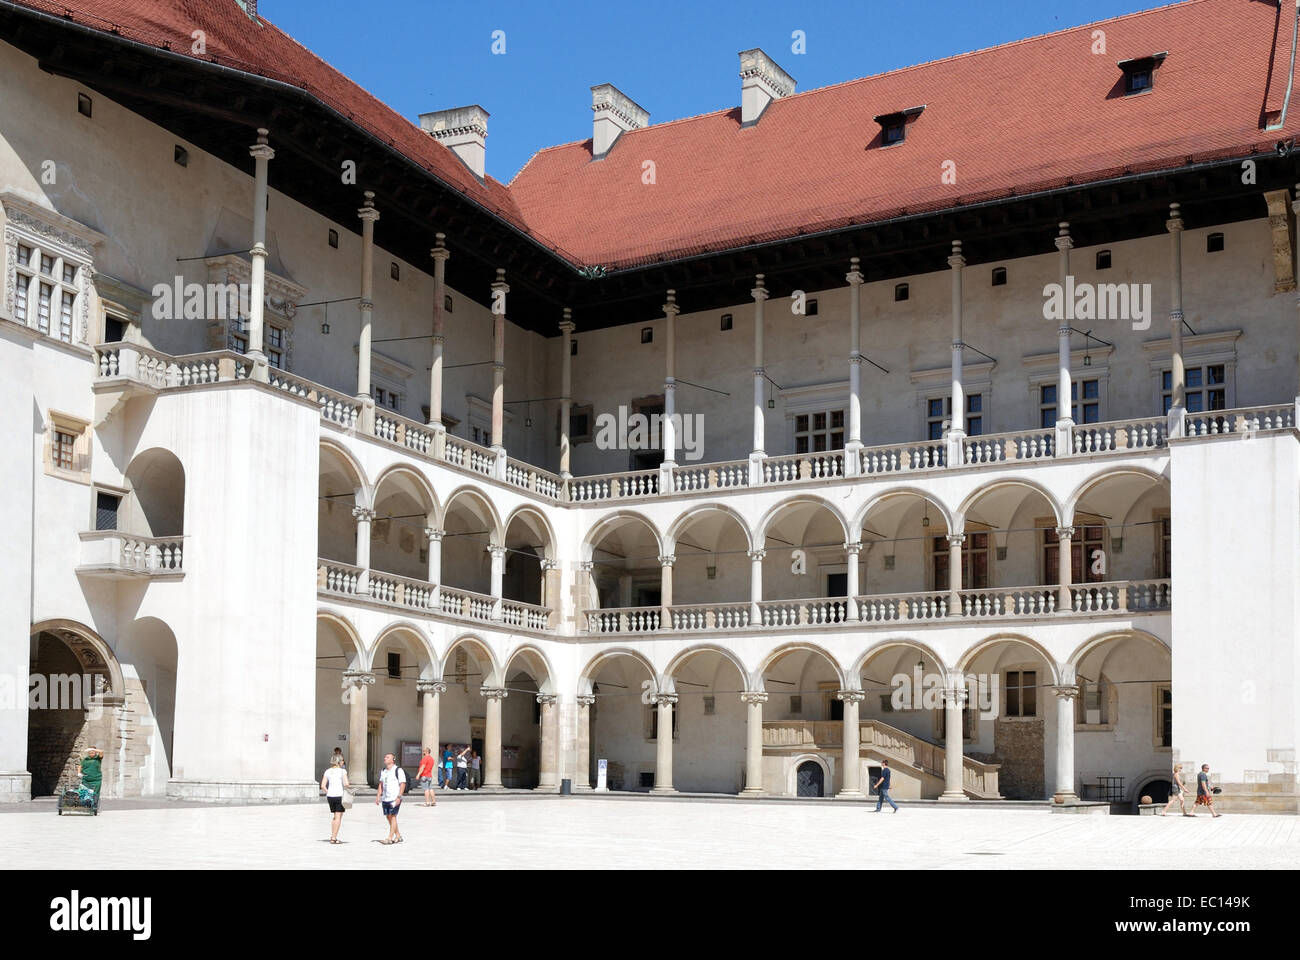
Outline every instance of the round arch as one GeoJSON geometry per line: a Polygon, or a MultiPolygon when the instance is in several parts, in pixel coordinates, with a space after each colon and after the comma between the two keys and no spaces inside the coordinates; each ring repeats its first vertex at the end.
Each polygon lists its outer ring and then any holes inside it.
{"type": "MultiPolygon", "coordinates": [[[[372,487],[367,481],[364,469],[352,454],[342,446],[327,438],[320,441],[320,453],[322,462],[326,454],[332,456],[345,468],[344,472],[353,483],[353,490],[358,499],[357,506],[368,507],[372,505],[374,499],[371,495],[372,487]]],[[[322,473],[324,466],[323,461],[320,468],[322,473]]]]}
{"type": "Polygon", "coordinates": [[[657,526],[644,515],[636,511],[626,510],[619,510],[602,518],[588,530],[582,541],[580,559],[585,562],[591,562],[596,545],[615,528],[629,521],[635,521],[645,526],[653,539],[661,556],[665,553],[664,538],[657,526]]]}
{"type": "Polygon", "coordinates": [[[1103,483],[1118,477],[1131,476],[1148,479],[1155,485],[1169,486],[1168,475],[1136,465],[1123,465],[1104,469],[1081,482],[1065,499],[1061,515],[1073,519],[1078,503],[1092,490],[1103,483]]]}
{"type": "Polygon", "coordinates": [[[764,675],[779,659],[790,653],[800,651],[816,653],[820,655],[830,664],[841,689],[858,689],[857,677],[853,678],[855,682],[851,687],[846,682],[846,675],[839,661],[825,648],[811,642],[799,640],[780,645],[768,653],[755,671],[753,678],[756,691],[766,691],[764,675]]]}
{"type": "Polygon", "coordinates": [[[70,619],[49,619],[30,626],[29,637],[44,632],[56,635],[72,652],[87,673],[104,677],[107,684],[106,692],[120,697],[126,692],[121,665],[114,651],[96,631],[78,621],[70,619]]]}
{"type": "Polygon", "coordinates": [[[696,520],[705,514],[716,513],[733,519],[738,525],[749,549],[755,549],[755,542],[753,534],[743,516],[733,508],[727,505],[718,503],[703,503],[687,509],[672,521],[662,539],[665,552],[671,554],[675,553],[679,536],[696,520]]]}
{"type": "MultiPolygon", "coordinates": [[[[489,670],[483,678],[480,685],[490,687],[499,687],[504,685],[502,671],[496,657],[488,644],[476,634],[468,633],[459,636],[451,642],[440,662],[444,665],[444,672],[440,678],[445,680],[445,671],[446,665],[452,663],[452,656],[456,649],[463,644],[481,656],[480,664],[485,660],[489,670]]],[[[476,654],[475,660],[480,659],[476,654]]]]}
{"type": "Polygon", "coordinates": [[[1012,633],[998,633],[982,639],[970,647],[958,658],[956,669],[963,674],[969,670],[973,662],[980,654],[993,647],[1005,643],[1016,643],[1030,648],[1045,662],[1053,685],[1060,684],[1058,663],[1042,644],[1024,635],[1012,633]]]}
{"type": "Polygon", "coordinates": [[[628,647],[614,647],[599,651],[585,665],[579,675],[577,686],[577,696],[590,695],[592,691],[592,680],[599,671],[600,666],[607,661],[619,657],[629,657],[644,667],[657,689],[661,679],[650,660],[640,652],[628,647]]]}
{"type": "Polygon", "coordinates": [[[184,532],[186,472],[181,460],[171,451],[161,447],[152,447],[138,453],[133,457],[124,472],[125,481],[131,492],[132,513],[127,519],[133,532],[158,537],[182,536],[184,532]]]}
{"type": "Polygon", "coordinates": [[[1058,526],[1064,526],[1062,519],[1063,513],[1060,503],[1054,494],[1040,483],[1021,477],[1006,477],[979,487],[969,493],[954,513],[954,522],[958,521],[964,526],[967,515],[974,504],[989,494],[1008,487],[1016,486],[1025,488],[1040,495],[1046,500],[1054,515],[1058,526]]]}
{"type": "Polygon", "coordinates": [[[1076,669],[1090,653],[1108,642],[1132,638],[1145,641],[1167,656],[1171,656],[1172,652],[1170,646],[1155,634],[1135,628],[1127,628],[1117,631],[1106,631],[1095,635],[1082,642],[1069,657],[1066,662],[1072,669],[1076,669]]]}
{"type": "Polygon", "coordinates": [[[518,658],[537,684],[539,694],[557,694],[554,670],[546,654],[537,646],[525,643],[517,647],[505,658],[502,676],[508,683],[511,667],[518,658]]]}
{"type": "Polygon", "coordinates": [[[405,644],[407,649],[417,653],[424,662],[420,664],[420,679],[433,679],[441,676],[441,663],[438,659],[431,641],[425,632],[416,624],[409,621],[399,621],[386,625],[376,637],[368,652],[368,661],[374,664],[376,656],[386,642],[404,635],[414,639],[414,644],[405,644]]]}
{"type": "Polygon", "coordinates": [[[767,538],[769,529],[776,518],[789,508],[805,504],[823,508],[835,519],[844,538],[848,542],[848,523],[839,509],[826,499],[811,494],[800,494],[781,501],[769,508],[756,525],[753,532],[753,541],[761,549],[767,538]]]}
{"type": "Polygon", "coordinates": [[[862,529],[872,511],[890,500],[905,496],[912,496],[924,501],[933,506],[939,511],[947,530],[953,530],[954,516],[952,511],[945,503],[918,487],[905,486],[887,489],[871,496],[853,516],[851,530],[855,532],[856,538],[860,538],[862,529]]]}
{"type": "Polygon", "coordinates": [[[370,660],[365,645],[356,629],[346,617],[331,610],[318,610],[316,618],[318,622],[323,620],[333,625],[338,630],[340,634],[350,642],[356,655],[356,662],[348,668],[360,671],[370,671],[370,660]]]}
{"type": "Polygon", "coordinates": [[[433,486],[425,475],[410,464],[398,462],[385,467],[373,482],[372,504],[378,506],[386,492],[384,486],[386,482],[402,479],[408,481],[430,506],[429,511],[430,517],[436,522],[441,522],[441,509],[433,486]]]}
{"type": "Polygon", "coordinates": [[[556,560],[557,540],[554,528],[544,512],[531,504],[521,504],[511,511],[501,527],[503,542],[509,538],[511,526],[517,520],[524,524],[529,530],[544,539],[542,557],[552,561],[556,560]]]}
{"type": "Polygon", "coordinates": [[[675,654],[664,669],[663,674],[666,688],[665,692],[675,692],[675,672],[695,655],[710,652],[718,654],[721,658],[731,663],[739,673],[746,690],[753,690],[753,677],[736,653],[720,645],[704,642],[687,647],[675,654]]]}
{"type": "Polygon", "coordinates": [[[946,675],[950,669],[939,654],[929,645],[914,639],[902,637],[884,639],[873,644],[864,650],[854,662],[849,675],[855,677],[861,676],[868,662],[881,653],[888,649],[895,648],[911,648],[916,650],[933,661],[938,671],[946,675]]]}
{"type": "Polygon", "coordinates": [[[481,520],[489,525],[489,540],[492,545],[499,545],[503,542],[504,532],[500,515],[492,501],[479,489],[472,486],[464,485],[453,491],[446,499],[439,521],[440,526],[445,530],[453,508],[460,501],[475,504],[468,508],[481,520]]]}
{"type": "Polygon", "coordinates": [[[786,795],[792,797],[797,796],[798,780],[798,771],[805,763],[812,762],[821,767],[823,779],[823,796],[833,789],[832,773],[829,765],[823,757],[816,754],[807,753],[794,756],[790,761],[786,787],[786,795]]]}

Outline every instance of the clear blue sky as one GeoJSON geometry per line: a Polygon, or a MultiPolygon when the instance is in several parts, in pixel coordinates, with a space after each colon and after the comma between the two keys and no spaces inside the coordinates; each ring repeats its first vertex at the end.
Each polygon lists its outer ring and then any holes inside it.
{"type": "Polygon", "coordinates": [[[590,86],[611,81],[650,112],[652,124],[739,105],[738,51],[760,46],[793,76],[802,91],[1165,4],[1156,0],[880,0],[852,2],[738,0],[509,0],[438,2],[434,0],[260,0],[259,9],[269,19],[383,101],[413,121],[419,113],[478,102],[490,113],[486,171],[507,183],[537,149],[591,136],[590,86]],[[505,32],[505,55],[492,54],[493,31],[505,32]],[[805,31],[806,53],[791,52],[794,30],[805,31]]]}

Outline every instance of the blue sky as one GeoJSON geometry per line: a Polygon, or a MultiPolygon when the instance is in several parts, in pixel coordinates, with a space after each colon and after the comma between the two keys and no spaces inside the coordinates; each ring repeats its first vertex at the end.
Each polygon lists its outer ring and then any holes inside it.
{"type": "Polygon", "coordinates": [[[874,2],[662,1],[652,2],[561,0],[438,2],[434,0],[260,0],[261,13],[403,115],[413,119],[420,113],[478,102],[490,113],[486,171],[507,182],[537,149],[591,136],[590,86],[609,81],[650,111],[652,124],[739,105],[738,51],[760,46],[794,77],[801,91],[1166,4],[1152,0],[878,0],[874,2]],[[792,53],[793,31],[804,31],[807,52],[792,53]],[[505,54],[492,53],[493,32],[505,33],[505,54]]]}

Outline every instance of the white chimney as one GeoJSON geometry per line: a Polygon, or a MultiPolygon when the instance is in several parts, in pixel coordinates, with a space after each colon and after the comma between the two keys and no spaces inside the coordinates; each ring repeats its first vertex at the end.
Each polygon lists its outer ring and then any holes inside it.
{"type": "Polygon", "coordinates": [[[782,98],[795,92],[796,81],[759,48],[740,52],[740,76],[742,80],[742,127],[756,124],[768,105],[774,100],[782,98]]]}
{"type": "Polygon", "coordinates": [[[419,120],[421,128],[451,149],[479,179],[485,176],[485,143],[489,113],[478,104],[421,114],[419,120]]]}
{"type": "Polygon", "coordinates": [[[593,133],[593,159],[601,159],[608,153],[623,132],[648,126],[650,113],[611,84],[606,83],[592,87],[593,133]]]}

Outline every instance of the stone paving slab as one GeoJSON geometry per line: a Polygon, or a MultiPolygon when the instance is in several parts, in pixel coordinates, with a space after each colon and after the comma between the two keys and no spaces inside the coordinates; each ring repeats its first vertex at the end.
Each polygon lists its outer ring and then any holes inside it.
{"type": "Polygon", "coordinates": [[[1300,865],[1300,817],[1244,815],[1192,820],[1179,817],[1061,817],[1040,809],[906,807],[897,815],[854,804],[683,803],[674,799],[644,798],[632,803],[603,802],[583,797],[500,798],[482,796],[429,808],[408,801],[400,818],[406,842],[390,847],[379,844],[387,829],[375,804],[359,802],[344,818],[341,846],[327,844],[329,815],[324,805],[217,807],[172,804],[144,809],[106,809],[97,817],[61,817],[37,802],[0,818],[0,844],[7,866],[22,868],[322,868],[364,869],[384,865],[399,869],[462,867],[499,868],[963,868],[1065,868],[1294,869],[1300,865]]]}

